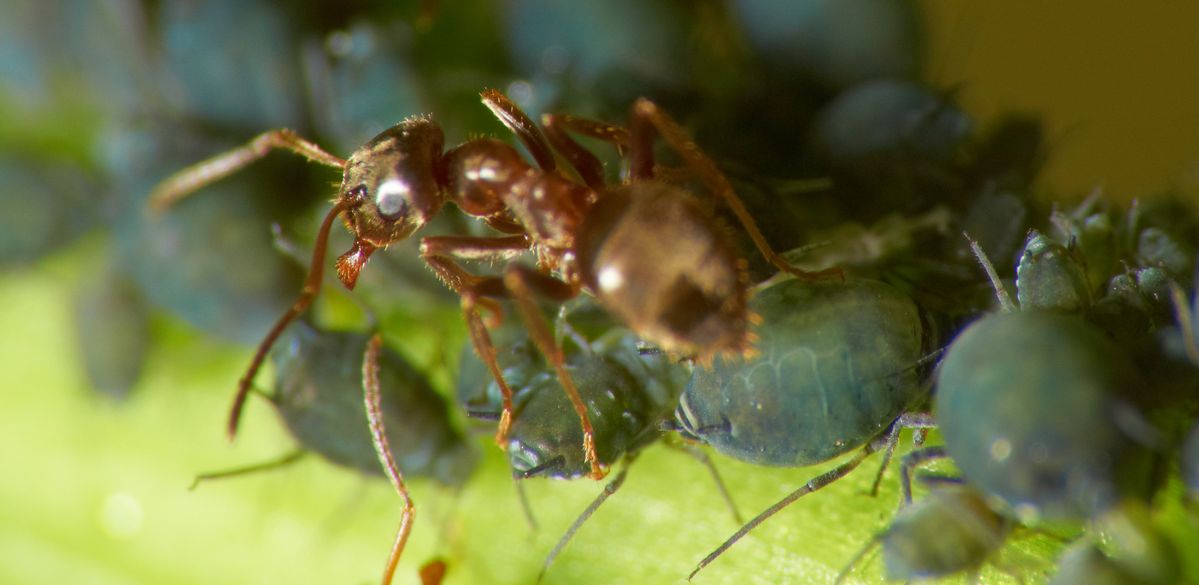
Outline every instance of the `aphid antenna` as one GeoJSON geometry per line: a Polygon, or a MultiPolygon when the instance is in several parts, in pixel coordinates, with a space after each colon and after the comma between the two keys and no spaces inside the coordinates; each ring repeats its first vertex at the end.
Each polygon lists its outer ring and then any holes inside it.
{"type": "Polygon", "coordinates": [[[1180,285],[1172,280],[1169,283],[1169,290],[1176,320],[1179,326],[1183,339],[1186,354],[1193,364],[1199,365],[1199,342],[1196,338],[1196,330],[1195,315],[1190,302],[1186,297],[1186,293],[1180,285]]]}
{"type": "Polygon", "coordinates": [[[607,483],[604,488],[576,519],[559,540],[547,556],[538,575],[537,583],[541,583],[552,563],[582,526],[598,509],[606,500],[619,490],[627,477],[629,467],[636,455],[632,454],[625,459],[621,469],[612,480],[607,483]]]}
{"type": "Polygon", "coordinates": [[[991,283],[1002,311],[1007,312],[1012,312],[1018,309],[1012,299],[989,258],[978,242],[967,233],[963,231],[963,234],[968,241],[972,251],[980,264],[986,273],[991,283]]]}
{"type": "Polygon", "coordinates": [[[513,482],[522,513],[530,529],[529,537],[531,540],[535,533],[538,529],[538,525],[525,485],[521,479],[514,477],[513,482]]]}

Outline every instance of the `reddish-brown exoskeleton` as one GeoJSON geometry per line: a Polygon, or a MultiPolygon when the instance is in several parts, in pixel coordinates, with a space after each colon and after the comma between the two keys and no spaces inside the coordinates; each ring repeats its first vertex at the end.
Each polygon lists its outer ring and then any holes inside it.
{"type": "Polygon", "coordinates": [[[273,342],[290,321],[307,308],[319,292],[329,231],[340,214],[354,237],[352,248],[336,260],[337,275],[351,289],[370,254],[416,232],[449,201],[506,235],[490,237],[430,236],[421,239],[421,256],[448,286],[459,294],[473,344],[500,387],[504,401],[498,436],[501,444],[512,418],[511,390],[503,379],[480,307],[498,316],[497,298],[513,298],[534,341],[553,366],[581,421],[586,456],[597,479],[605,474],[595,451],[591,423],[565,364],[564,357],[537,305],[538,297],[562,302],[586,291],[643,338],[672,353],[706,361],[718,354],[743,354],[752,348],[747,299],[749,286],[746,265],[707,208],[683,187],[656,179],[652,144],[659,135],[683,162],[687,172],[732,210],[766,259],[780,269],[808,279],[841,273],[836,269],[812,274],[790,266],[770,248],[726,178],[675,122],[650,101],[642,99],[633,104],[628,129],[568,116],[543,116],[545,134],[498,90],[483,91],[481,100],[524,144],[538,165],[529,165],[511,144],[480,137],[445,150],[442,129],[429,117],[411,117],[378,135],[343,161],[286,129],[264,133],[242,147],[190,167],[165,180],[151,196],[151,206],[162,210],[182,197],[241,168],[278,147],[344,171],[340,190],[318,233],[310,270],[300,297],[263,340],[239,386],[228,424],[233,435],[251,382],[273,342]],[[628,155],[628,180],[606,185],[599,160],[570,137],[570,132],[608,141],[628,155]],[[527,252],[536,255],[536,269],[511,262],[499,277],[471,274],[458,260],[505,259],[527,252]],[[579,182],[558,169],[554,151],[571,165],[579,182]]]}

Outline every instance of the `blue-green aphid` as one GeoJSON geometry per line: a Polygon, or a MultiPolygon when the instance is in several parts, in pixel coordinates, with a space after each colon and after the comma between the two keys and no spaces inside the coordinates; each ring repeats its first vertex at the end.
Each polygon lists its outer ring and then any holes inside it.
{"type": "MultiPolygon", "coordinates": [[[[586,520],[624,483],[631,462],[641,450],[663,437],[663,422],[669,419],[690,372],[666,354],[643,348],[633,332],[614,324],[592,301],[576,300],[558,321],[559,334],[566,337],[567,367],[589,412],[595,432],[595,444],[600,463],[606,467],[626,462],[622,469],[571,526],[546,558],[543,573],[586,520]]],[[[545,361],[522,326],[506,322],[492,332],[498,363],[514,392],[514,415],[506,446],[514,478],[521,480],[533,478],[575,479],[588,475],[590,468],[578,446],[583,436],[570,400],[561,392],[556,372],[545,361]]],[[[464,351],[459,370],[458,392],[460,400],[469,411],[481,414],[500,412],[499,389],[468,346],[464,351]]],[[[698,457],[707,466],[724,498],[733,506],[721,479],[705,457],[698,457]]]]}
{"type": "Polygon", "coordinates": [[[110,261],[96,274],[91,276],[76,294],[74,305],[76,335],[84,370],[93,389],[114,400],[124,400],[139,380],[151,341],[150,314],[142,293],[119,267],[110,261]]]}
{"type": "Polygon", "coordinates": [[[978,491],[963,484],[949,483],[937,487],[924,497],[900,510],[892,520],[890,526],[875,538],[838,577],[837,583],[842,582],[857,561],[877,545],[882,547],[886,578],[890,580],[926,579],[962,573],[973,575],[967,582],[976,582],[978,570],[1002,548],[1014,523],[993,510],[978,491]]]}
{"type": "Polygon", "coordinates": [[[676,417],[684,430],[722,453],[750,463],[772,466],[803,466],[823,462],[860,447],[884,431],[901,413],[924,397],[916,367],[923,353],[923,326],[918,309],[908,297],[884,283],[865,280],[815,283],[789,280],[759,292],[751,301],[751,309],[761,317],[756,347],[758,355],[748,359],[717,358],[710,367],[697,366],[679,404],[676,417]]]}
{"type": "Polygon", "coordinates": [[[1050,585],[1105,585],[1109,584],[1130,585],[1172,585],[1182,582],[1182,564],[1179,550],[1169,535],[1155,524],[1147,507],[1141,503],[1129,501],[1108,511],[1097,519],[1090,528],[1090,533],[1066,550],[1058,559],[1058,570],[1051,581],[1050,585]]]}
{"type": "MultiPolygon", "coordinates": [[[[272,350],[271,357],[276,369],[276,380],[269,398],[285,424],[302,448],[316,452],[331,462],[370,474],[381,474],[382,470],[372,442],[362,398],[362,364],[368,336],[356,333],[321,330],[301,321],[290,326],[272,350]]],[[[385,348],[379,355],[379,365],[382,411],[393,455],[405,475],[430,477],[446,485],[460,486],[473,469],[476,455],[452,421],[445,401],[430,385],[425,376],[396,352],[385,348]]]]}
{"type": "Polygon", "coordinates": [[[1190,501],[1199,503],[1199,424],[1195,424],[1189,432],[1183,443],[1180,453],[1180,474],[1190,501]]]}
{"type": "MultiPolygon", "coordinates": [[[[668,417],[676,404],[687,375],[686,370],[662,354],[641,355],[637,346],[636,337],[624,329],[612,331],[587,347],[570,355],[567,365],[593,420],[597,452],[602,464],[611,465],[658,438],[660,423],[668,417]]],[[[542,476],[571,479],[585,475],[590,469],[577,445],[582,441],[582,431],[571,417],[574,411],[567,397],[559,390],[556,374],[548,367],[529,379],[517,398],[514,420],[509,433],[508,451],[514,474],[521,477],[542,476]]]]}
{"type": "Polygon", "coordinates": [[[716,451],[754,464],[774,466],[805,466],[823,462],[865,446],[854,458],[808,483],[756,517],[700,563],[692,576],[761,522],[796,499],[844,476],[875,450],[893,440],[895,435],[887,432],[904,412],[924,399],[926,391],[918,375],[925,339],[921,314],[912,300],[887,284],[866,280],[842,282],[811,282],[788,280],[760,291],[749,306],[761,318],[755,355],[746,359],[718,359],[710,365],[697,365],[675,413],[682,432],[712,446],[716,451]]]}
{"type": "MultiPolygon", "coordinates": [[[[1144,489],[1145,476],[1136,469],[1141,453],[1128,433],[1139,415],[1122,397],[1136,389],[1139,379],[1127,354],[1076,313],[1081,301],[1077,280],[1084,276],[1067,268],[1058,272],[1025,269],[1028,253],[1021,261],[1017,286],[1034,294],[1021,294],[1033,305],[1047,310],[1016,310],[985,257],[979,255],[1006,310],[986,316],[971,324],[951,343],[939,367],[935,393],[935,411],[948,454],[954,459],[967,482],[1004,502],[1022,518],[1085,519],[1144,489]]],[[[1066,258],[1050,257],[1051,265],[1066,258]]]]}

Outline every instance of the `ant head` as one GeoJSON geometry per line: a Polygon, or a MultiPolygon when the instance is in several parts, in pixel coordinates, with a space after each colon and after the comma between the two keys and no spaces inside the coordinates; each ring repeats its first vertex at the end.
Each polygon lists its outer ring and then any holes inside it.
{"type": "Polygon", "coordinates": [[[420,228],[439,211],[444,200],[438,178],[438,169],[444,141],[440,127],[427,117],[411,117],[376,136],[352,154],[346,163],[337,203],[342,206],[345,223],[355,238],[352,248],[337,260],[338,275],[347,288],[353,288],[359,272],[373,251],[403,239],[420,228]]]}

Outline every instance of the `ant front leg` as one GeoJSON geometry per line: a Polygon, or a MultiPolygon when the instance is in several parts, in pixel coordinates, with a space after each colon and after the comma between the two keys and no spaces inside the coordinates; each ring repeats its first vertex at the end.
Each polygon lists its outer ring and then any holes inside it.
{"type": "Polygon", "coordinates": [[[732,210],[766,260],[780,270],[808,281],[818,280],[832,277],[844,279],[843,271],[838,267],[814,272],[803,270],[791,265],[770,246],[724,174],[720,171],[708,156],[704,154],[682,127],[651,101],[641,97],[633,104],[630,123],[630,172],[632,180],[649,180],[654,178],[654,158],[652,150],[653,139],[656,131],[665,141],[718,197],[732,210]]]}
{"type": "Polygon", "coordinates": [[[505,271],[503,281],[504,287],[516,303],[531,337],[542,353],[553,366],[561,384],[576,411],[582,425],[585,460],[591,467],[590,477],[601,480],[606,474],[600,463],[596,450],[594,431],[585,405],[566,366],[565,354],[556,341],[536,301],[537,296],[557,302],[563,302],[578,295],[579,290],[565,282],[523,266],[512,263],[505,271]]]}
{"type": "Polygon", "coordinates": [[[391,452],[388,440],[381,406],[379,372],[379,355],[382,343],[381,335],[376,334],[369,341],[365,352],[362,371],[366,412],[373,443],[382,467],[404,504],[399,527],[383,574],[382,585],[390,585],[415,519],[415,507],[402,476],[391,452]]]}
{"type": "Polygon", "coordinates": [[[420,249],[421,256],[426,262],[450,288],[460,295],[461,305],[473,346],[500,389],[503,406],[495,440],[501,447],[506,449],[513,408],[513,391],[506,381],[498,364],[495,348],[486,326],[477,309],[480,305],[485,308],[491,317],[491,326],[498,326],[502,316],[500,305],[493,299],[484,297],[480,288],[484,282],[495,282],[495,277],[486,279],[470,273],[457,264],[454,258],[477,259],[509,259],[529,249],[528,236],[489,237],[434,236],[422,239],[420,249]]]}

